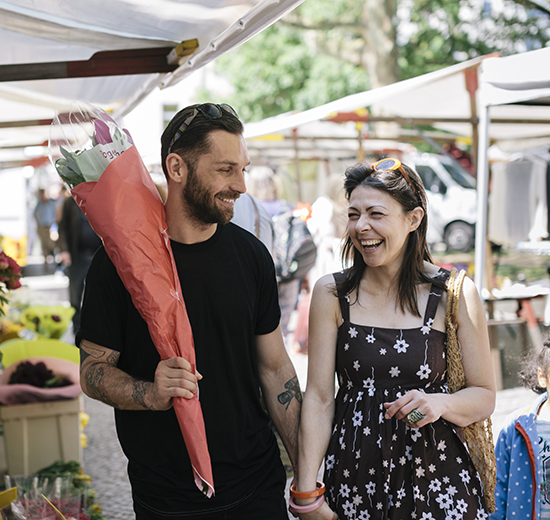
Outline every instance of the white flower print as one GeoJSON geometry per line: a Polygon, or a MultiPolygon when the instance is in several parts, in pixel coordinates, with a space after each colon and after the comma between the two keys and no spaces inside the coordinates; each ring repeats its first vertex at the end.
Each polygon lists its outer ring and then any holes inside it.
{"type": "Polygon", "coordinates": [[[433,473],[434,472],[436,471],[436,466],[434,464],[430,464],[429,467],[429,471],[433,473]]]}
{"type": "Polygon", "coordinates": [[[358,391],[357,396],[356,402],[357,402],[361,401],[364,394],[364,392],[360,391],[358,391]]]}
{"type": "Polygon", "coordinates": [[[422,437],[422,433],[421,433],[420,429],[413,429],[411,432],[411,439],[416,442],[418,439],[418,438],[422,437]]]}
{"type": "Polygon", "coordinates": [[[463,514],[459,512],[455,509],[456,510],[449,510],[448,513],[447,518],[450,520],[463,520],[463,514]]]}
{"type": "Polygon", "coordinates": [[[424,468],[420,467],[419,466],[416,470],[416,476],[419,478],[423,477],[425,475],[425,471],[424,468]]]}
{"type": "Polygon", "coordinates": [[[425,325],[422,328],[421,326],[421,331],[424,335],[429,334],[431,330],[431,326],[433,325],[434,321],[434,319],[433,318],[429,318],[425,325]]]}
{"type": "Polygon", "coordinates": [[[425,365],[420,365],[420,369],[416,373],[416,375],[418,375],[420,379],[426,379],[428,378],[431,371],[428,364],[423,364],[425,365]]]}
{"type": "Polygon", "coordinates": [[[350,474],[349,470],[348,469],[344,469],[343,471],[343,475],[345,478],[349,478],[350,474]]]}
{"type": "Polygon", "coordinates": [[[353,338],[357,337],[358,333],[355,327],[350,327],[349,331],[348,332],[351,338],[353,338]]]}
{"type": "Polygon", "coordinates": [[[458,464],[462,464],[462,459],[461,457],[457,457],[456,460],[458,464]]]}
{"type": "Polygon", "coordinates": [[[460,476],[462,480],[465,484],[469,483],[471,478],[470,475],[466,469],[465,469],[461,471],[459,476],[460,476]]]}
{"type": "Polygon", "coordinates": [[[398,377],[401,371],[400,371],[398,366],[394,367],[391,367],[390,371],[389,372],[392,378],[393,377],[398,377]]]}
{"type": "Polygon", "coordinates": [[[356,511],[352,503],[347,500],[343,505],[344,512],[345,516],[350,517],[354,516],[356,511]]]}
{"type": "Polygon", "coordinates": [[[449,509],[452,505],[452,498],[447,494],[441,494],[436,498],[436,502],[438,502],[441,509],[449,509]]]}
{"type": "Polygon", "coordinates": [[[361,450],[357,450],[355,454],[355,458],[358,459],[362,458],[361,457],[361,450]]]}
{"type": "Polygon", "coordinates": [[[328,455],[325,462],[326,468],[328,470],[332,469],[334,467],[335,459],[335,455],[331,454],[333,455],[328,455]]]}
{"type": "Polygon", "coordinates": [[[441,440],[438,444],[437,449],[441,451],[444,451],[446,448],[446,442],[443,440],[441,440]]]}
{"type": "Polygon", "coordinates": [[[409,346],[409,345],[406,341],[402,339],[398,339],[394,345],[393,348],[397,350],[398,353],[406,353],[409,346]]]}
{"type": "Polygon", "coordinates": [[[489,516],[487,512],[482,509],[478,509],[477,511],[476,520],[485,520],[489,518],[489,516]]]}
{"type": "Polygon", "coordinates": [[[353,504],[357,506],[363,503],[363,500],[361,496],[357,495],[356,494],[353,498],[353,504]]]}
{"type": "Polygon", "coordinates": [[[448,486],[450,487],[447,487],[447,492],[450,496],[454,496],[457,492],[457,491],[456,487],[452,486],[448,486]]]}
{"type": "Polygon", "coordinates": [[[403,455],[401,458],[400,456],[399,462],[401,465],[405,465],[406,463],[406,459],[403,455]]]}
{"type": "Polygon", "coordinates": [[[369,511],[363,510],[365,511],[361,511],[359,515],[358,520],[370,520],[370,514],[367,512],[369,511]]]}
{"type": "Polygon", "coordinates": [[[350,489],[347,484],[341,484],[340,487],[339,495],[340,495],[345,498],[349,498],[350,490],[350,489]]]}
{"type": "Polygon", "coordinates": [[[356,360],[353,364],[353,368],[357,371],[359,370],[361,365],[360,364],[358,360],[356,360]]]}
{"type": "Polygon", "coordinates": [[[363,380],[363,386],[367,391],[368,395],[372,397],[375,393],[374,378],[368,378],[365,380],[363,380]]]}
{"type": "Polygon", "coordinates": [[[418,486],[414,486],[413,489],[413,494],[414,500],[418,500],[419,499],[421,495],[420,490],[418,486]]]}
{"type": "Polygon", "coordinates": [[[369,474],[371,475],[375,475],[376,473],[376,472],[375,468],[370,468],[369,470],[369,474]]]}
{"type": "Polygon", "coordinates": [[[432,514],[433,513],[422,513],[422,518],[421,516],[420,520],[433,520],[434,518],[432,514]]]}
{"type": "Polygon", "coordinates": [[[440,459],[441,461],[445,461],[447,458],[445,454],[443,453],[441,454],[440,455],[440,459]]]}
{"type": "Polygon", "coordinates": [[[366,337],[366,341],[371,344],[375,342],[376,340],[374,334],[374,328],[372,328],[371,334],[367,335],[366,337]]]}
{"type": "Polygon", "coordinates": [[[365,485],[366,490],[369,495],[373,495],[374,494],[376,490],[376,486],[374,482],[372,481],[365,485]]]}
{"type": "Polygon", "coordinates": [[[385,355],[387,352],[388,351],[384,348],[382,348],[379,350],[379,354],[381,355],[385,355]]]}
{"type": "Polygon", "coordinates": [[[363,430],[363,434],[366,436],[370,435],[371,431],[372,430],[368,427],[365,427],[363,430]]]}
{"type": "Polygon", "coordinates": [[[430,482],[429,487],[430,491],[435,492],[437,492],[441,490],[441,481],[440,483],[439,479],[435,478],[430,482]]]}
{"type": "Polygon", "coordinates": [[[384,505],[380,502],[379,501],[376,505],[376,507],[378,510],[382,510],[383,506],[384,505]]]}
{"type": "Polygon", "coordinates": [[[403,487],[397,491],[397,495],[398,499],[402,499],[405,498],[406,494],[404,487],[403,487]]]}
{"type": "Polygon", "coordinates": [[[463,499],[459,499],[456,504],[456,509],[461,513],[466,513],[468,509],[468,505],[467,504],[463,499]]]}
{"type": "Polygon", "coordinates": [[[344,350],[346,351],[349,350],[349,343],[346,343],[344,346],[344,350]]]}

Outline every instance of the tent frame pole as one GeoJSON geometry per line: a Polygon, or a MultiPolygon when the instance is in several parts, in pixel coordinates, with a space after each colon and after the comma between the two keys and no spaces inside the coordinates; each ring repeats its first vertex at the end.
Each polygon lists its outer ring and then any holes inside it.
{"type": "Polygon", "coordinates": [[[488,155],[489,137],[489,125],[490,121],[489,112],[489,107],[483,103],[480,112],[478,149],[477,160],[477,214],[475,244],[475,266],[474,281],[480,294],[483,299],[483,294],[482,290],[484,286],[485,265],[487,252],[487,220],[489,173],[488,155]]]}

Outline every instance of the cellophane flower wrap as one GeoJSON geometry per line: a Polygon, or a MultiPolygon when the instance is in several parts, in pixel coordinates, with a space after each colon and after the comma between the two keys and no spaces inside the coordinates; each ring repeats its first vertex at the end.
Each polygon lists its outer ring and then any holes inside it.
{"type": "MultiPolygon", "coordinates": [[[[105,112],[95,107],[82,104],[68,115],[59,115],[52,124],[50,139],[50,159],[94,230],[102,240],[106,251],[130,295],[135,306],[147,324],[152,339],[162,359],[178,356],[189,361],[195,371],[195,355],[193,338],[167,230],[165,209],[156,187],[127,130],[123,129],[105,112]],[[61,157],[56,152],[55,145],[60,142],[61,157]]],[[[214,492],[212,472],[200,402],[196,396],[191,399],[173,397],[173,404],[193,468],[196,486],[209,498],[214,492]]]]}

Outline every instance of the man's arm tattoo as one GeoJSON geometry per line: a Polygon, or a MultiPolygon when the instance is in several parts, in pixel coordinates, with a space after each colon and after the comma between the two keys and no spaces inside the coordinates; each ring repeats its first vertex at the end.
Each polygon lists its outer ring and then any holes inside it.
{"type": "Polygon", "coordinates": [[[86,382],[86,386],[91,397],[101,401],[116,408],[118,406],[109,396],[106,389],[105,380],[105,370],[103,364],[93,364],[86,368],[84,374],[86,382]]]}
{"type": "Polygon", "coordinates": [[[278,401],[283,405],[287,404],[286,405],[285,410],[289,407],[292,400],[294,397],[301,405],[302,401],[302,395],[300,386],[296,375],[293,378],[286,382],[284,386],[287,390],[283,392],[277,396],[278,401]]]}
{"type": "Polygon", "coordinates": [[[145,402],[145,395],[148,388],[152,383],[143,381],[133,380],[133,386],[134,392],[133,390],[132,398],[138,403],[145,409],[150,410],[154,410],[153,406],[148,406],[145,402]]]}

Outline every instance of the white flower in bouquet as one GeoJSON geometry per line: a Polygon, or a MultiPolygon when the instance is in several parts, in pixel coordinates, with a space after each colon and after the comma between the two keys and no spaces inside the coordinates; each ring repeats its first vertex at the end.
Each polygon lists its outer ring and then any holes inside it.
{"type": "Polygon", "coordinates": [[[66,184],[71,188],[83,182],[91,182],[98,181],[100,177],[109,164],[121,154],[132,146],[133,142],[127,130],[121,130],[111,118],[103,112],[93,122],[94,131],[91,137],[91,147],[71,152],[60,146],[60,151],[63,156],[55,161],[55,166],[59,174],[66,184]]]}

